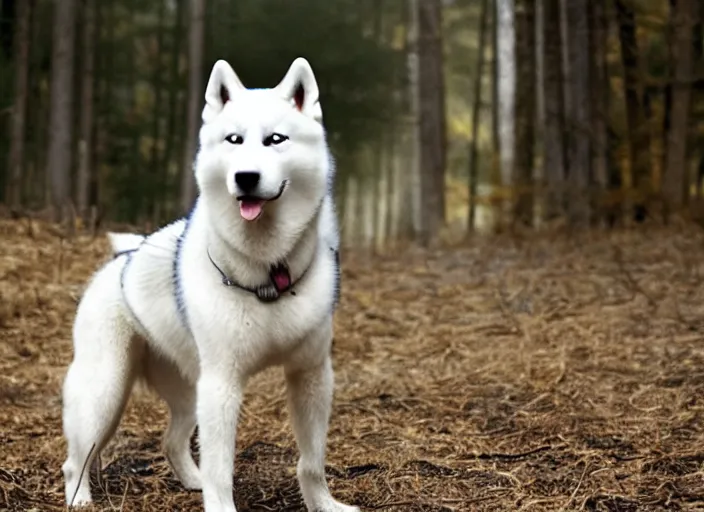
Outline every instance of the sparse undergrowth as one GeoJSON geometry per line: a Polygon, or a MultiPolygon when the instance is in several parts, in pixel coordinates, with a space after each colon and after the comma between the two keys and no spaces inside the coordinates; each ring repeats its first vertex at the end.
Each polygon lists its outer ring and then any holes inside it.
{"type": "MultiPolygon", "coordinates": [[[[489,510],[582,510],[605,511],[702,510],[704,501],[704,233],[695,228],[521,239],[501,237],[478,241],[473,246],[441,251],[412,251],[372,260],[346,253],[343,257],[343,295],[337,316],[335,345],[336,393],[328,445],[329,483],[337,498],[367,510],[414,511],[489,510]]],[[[71,352],[70,330],[76,302],[87,279],[107,254],[105,239],[61,241],[49,225],[5,221],[0,228],[0,511],[64,510],[61,468],[65,445],[61,433],[60,386],[71,352]]],[[[302,511],[295,475],[296,449],[287,419],[282,375],[272,369],[251,381],[239,428],[234,488],[238,510],[302,511]]],[[[96,510],[199,510],[201,494],[183,490],[168,468],[158,444],[166,422],[165,407],[152,396],[136,394],[112,443],[103,454],[102,482],[95,482],[96,510]]]]}

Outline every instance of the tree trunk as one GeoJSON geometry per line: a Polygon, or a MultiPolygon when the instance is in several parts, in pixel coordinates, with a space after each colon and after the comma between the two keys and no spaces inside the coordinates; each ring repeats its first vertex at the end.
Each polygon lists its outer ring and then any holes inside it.
{"type": "Polygon", "coordinates": [[[186,124],[187,128],[182,174],[181,203],[182,213],[186,213],[191,207],[195,198],[196,186],[193,168],[199,125],[201,100],[204,93],[202,83],[204,32],[205,0],[190,0],[190,6],[188,64],[189,68],[188,97],[187,103],[188,107],[186,124]]]}
{"type": "Polygon", "coordinates": [[[649,192],[648,188],[650,153],[649,155],[648,129],[641,100],[642,92],[639,77],[639,53],[637,43],[635,14],[629,3],[623,0],[614,0],[619,28],[619,36],[621,48],[621,58],[624,71],[624,84],[626,103],[630,163],[631,183],[636,193],[636,199],[634,205],[634,219],[643,221],[646,211],[645,199],[649,192]]]}
{"type": "Polygon", "coordinates": [[[476,206],[476,202],[478,187],[478,136],[482,98],[482,82],[485,57],[485,42],[488,23],[489,8],[488,4],[488,0],[482,0],[477,61],[474,80],[474,99],[472,109],[472,136],[470,144],[469,163],[469,181],[468,185],[469,197],[469,205],[467,231],[471,232],[475,230],[476,206]]]}
{"type": "Polygon", "coordinates": [[[62,221],[68,213],[69,204],[70,176],[73,136],[72,131],[74,44],[76,5],[76,0],[55,0],[54,17],[51,81],[51,101],[49,127],[49,142],[47,168],[47,173],[50,177],[53,213],[54,221],[62,221]]]}
{"type": "Polygon", "coordinates": [[[565,117],[564,79],[562,53],[562,38],[560,30],[555,30],[560,24],[560,0],[544,0],[543,6],[544,54],[544,79],[542,84],[545,100],[545,110],[543,175],[547,185],[547,192],[546,203],[544,210],[546,220],[551,220],[564,214],[564,193],[566,173],[565,156],[565,117]]]}
{"type": "MultiPolygon", "coordinates": [[[[535,0],[535,20],[534,27],[536,70],[536,106],[535,135],[538,148],[542,148],[543,135],[542,131],[545,124],[545,103],[544,90],[542,86],[544,79],[544,50],[545,46],[544,37],[544,0],[535,0]]],[[[542,178],[541,173],[542,169],[537,168],[535,177],[536,181],[542,178]]],[[[540,155],[542,159],[542,153],[540,155]]]]}
{"type": "MultiPolygon", "coordinates": [[[[185,0],[177,0],[176,10],[173,29],[171,35],[172,50],[169,75],[168,110],[168,118],[167,131],[164,154],[161,171],[161,183],[159,199],[163,216],[167,217],[171,215],[172,201],[169,194],[172,182],[170,172],[177,136],[177,129],[181,123],[176,123],[177,119],[181,119],[180,111],[181,109],[179,100],[180,82],[179,63],[182,51],[182,35],[184,23],[184,6],[185,0]]],[[[180,161],[175,167],[180,169],[180,161]]]]}
{"type": "Polygon", "coordinates": [[[163,0],[159,0],[158,21],[155,62],[154,66],[153,85],[155,92],[152,126],[152,139],[150,163],[149,167],[151,176],[149,187],[150,194],[149,217],[154,224],[161,222],[158,218],[159,190],[164,184],[159,184],[160,180],[159,172],[160,164],[160,134],[161,116],[163,112],[162,99],[162,54],[164,50],[164,21],[166,4],[163,0]]]}
{"type": "MultiPolygon", "coordinates": [[[[697,2],[694,8],[695,12],[692,39],[692,73],[695,78],[704,70],[704,2],[697,2]]],[[[702,105],[702,99],[704,99],[704,80],[699,79],[695,79],[692,87],[690,102],[689,148],[697,147],[701,138],[698,132],[698,128],[701,117],[701,107],[697,108],[696,105],[702,105]]],[[[696,197],[701,197],[701,187],[697,186],[696,193],[696,197]]],[[[699,173],[696,173],[697,179],[697,183],[699,180],[699,173]]]]}
{"type": "Polygon", "coordinates": [[[409,115],[411,122],[410,137],[410,146],[412,150],[409,154],[410,158],[411,176],[407,186],[408,194],[408,199],[405,205],[403,218],[410,219],[410,226],[403,226],[410,229],[403,229],[405,235],[412,233],[416,237],[420,238],[423,228],[423,193],[421,179],[421,153],[422,141],[420,127],[420,109],[419,102],[420,98],[419,85],[419,0],[409,0],[406,14],[408,18],[408,29],[406,41],[406,53],[408,69],[408,83],[409,115]]]}
{"type": "Polygon", "coordinates": [[[95,31],[96,21],[95,0],[84,0],[83,51],[83,61],[81,96],[80,138],[78,148],[79,158],[76,191],[76,199],[78,215],[85,221],[88,217],[89,209],[90,184],[92,171],[93,139],[94,101],[94,82],[95,48],[96,42],[95,31]]]}
{"type": "Polygon", "coordinates": [[[667,167],[667,150],[671,121],[672,99],[672,91],[673,69],[675,57],[673,53],[674,49],[674,44],[673,40],[675,27],[672,21],[672,14],[675,10],[676,0],[667,0],[667,4],[669,9],[669,19],[664,29],[664,42],[667,47],[667,59],[665,64],[666,72],[665,83],[663,91],[663,108],[662,131],[661,135],[662,139],[662,146],[661,165],[663,170],[667,167]]]}
{"type": "Polygon", "coordinates": [[[354,205],[355,203],[354,217],[353,215],[355,231],[353,240],[355,245],[364,247],[366,241],[367,223],[367,219],[365,212],[367,204],[366,200],[369,194],[365,193],[367,185],[367,180],[359,168],[355,170],[356,180],[355,193],[356,195],[354,205]]]}
{"type": "Polygon", "coordinates": [[[419,92],[421,156],[421,186],[423,199],[421,241],[424,246],[433,242],[445,220],[444,204],[445,164],[445,133],[443,57],[441,25],[442,21],[440,0],[418,0],[418,48],[419,92]]]}
{"type": "MultiPolygon", "coordinates": [[[[46,62],[44,49],[38,44],[33,44],[30,49],[29,96],[34,101],[28,101],[28,107],[27,116],[32,126],[42,126],[46,129],[28,130],[29,142],[31,149],[25,156],[27,165],[25,169],[27,175],[22,185],[23,195],[27,200],[29,206],[36,209],[45,208],[50,204],[50,181],[47,173],[46,157],[48,146],[48,141],[49,101],[48,95],[43,93],[43,85],[50,63],[46,62]]],[[[40,41],[43,33],[43,11],[48,11],[51,6],[41,2],[35,2],[31,22],[31,41],[40,41]]]]}
{"type": "Polygon", "coordinates": [[[693,14],[692,3],[688,0],[677,0],[674,9],[671,14],[671,21],[673,28],[673,42],[672,54],[674,59],[673,66],[672,102],[671,123],[667,141],[667,154],[666,177],[663,188],[666,215],[677,212],[682,208],[684,200],[685,183],[688,177],[687,169],[688,165],[687,148],[692,72],[692,18],[693,14]]]}
{"type": "Polygon", "coordinates": [[[2,51],[6,59],[11,60],[13,53],[13,24],[15,23],[16,17],[15,11],[17,2],[14,0],[2,0],[0,7],[0,51],[2,51]]]}
{"type": "MultiPolygon", "coordinates": [[[[367,174],[360,176],[360,188],[357,190],[360,195],[359,203],[361,207],[360,214],[358,218],[361,225],[361,236],[362,246],[364,250],[372,253],[374,249],[375,223],[374,213],[375,201],[375,190],[376,188],[374,182],[378,180],[376,175],[367,174]]],[[[363,159],[367,164],[367,169],[373,165],[374,157],[373,147],[369,147],[364,150],[365,155],[363,159]]]]}
{"type": "MultiPolygon", "coordinates": [[[[135,194],[131,195],[126,203],[127,209],[123,214],[130,223],[134,225],[140,224],[145,190],[145,174],[141,165],[141,127],[138,103],[138,74],[137,63],[135,59],[130,59],[127,63],[126,75],[128,84],[126,88],[131,94],[131,101],[127,122],[129,126],[129,136],[125,137],[125,147],[129,148],[121,162],[123,166],[123,175],[129,177],[131,185],[130,190],[139,191],[135,194]]],[[[128,25],[132,30],[131,44],[133,53],[137,52],[140,42],[140,36],[135,29],[136,26],[139,0],[130,0],[130,10],[128,14],[128,25]]]]}
{"type": "Polygon", "coordinates": [[[593,133],[592,142],[592,170],[594,185],[598,189],[592,201],[592,205],[596,208],[598,207],[596,197],[601,198],[607,185],[608,161],[607,155],[608,103],[608,92],[609,88],[607,68],[607,32],[605,0],[591,0],[589,4],[590,10],[589,19],[591,23],[589,28],[591,61],[591,112],[592,120],[591,124],[593,133]]]}
{"type": "Polygon", "coordinates": [[[387,194],[388,184],[390,180],[390,160],[389,155],[390,137],[381,135],[377,150],[380,169],[380,172],[377,178],[377,200],[376,198],[377,209],[375,217],[375,228],[376,248],[378,252],[383,252],[389,240],[387,225],[390,211],[389,202],[389,195],[387,194]]]}
{"type": "Polygon", "coordinates": [[[387,240],[387,244],[395,241],[394,231],[396,218],[396,195],[398,191],[396,187],[397,147],[398,130],[391,130],[388,140],[388,144],[385,149],[387,157],[386,162],[387,170],[386,175],[385,200],[387,207],[385,231],[387,240]]]}
{"type": "Polygon", "coordinates": [[[447,150],[448,145],[447,132],[446,93],[444,69],[444,63],[442,7],[444,0],[433,0],[433,5],[437,22],[433,25],[437,28],[433,35],[434,58],[433,62],[435,65],[435,89],[437,109],[438,125],[436,129],[440,141],[439,146],[439,151],[437,157],[439,162],[437,171],[435,174],[436,184],[436,188],[438,195],[440,221],[444,226],[446,219],[445,188],[446,184],[447,150]]]}
{"type": "Polygon", "coordinates": [[[569,40],[568,47],[571,72],[567,75],[567,83],[570,90],[570,100],[567,112],[569,140],[568,149],[569,175],[569,222],[575,227],[586,227],[589,220],[589,209],[588,190],[591,158],[590,141],[591,134],[590,125],[591,120],[590,111],[590,69],[588,11],[588,0],[571,0],[567,7],[567,16],[569,40]]]}
{"type": "Polygon", "coordinates": [[[34,0],[25,0],[19,2],[13,43],[15,80],[14,85],[14,103],[12,109],[10,136],[11,136],[8,164],[8,170],[10,179],[6,186],[6,201],[11,208],[15,209],[20,207],[22,197],[22,179],[24,164],[24,156],[26,129],[29,64],[30,34],[31,16],[34,0]]]}
{"type": "MultiPolygon", "coordinates": [[[[501,148],[500,117],[499,112],[501,105],[499,86],[501,82],[499,74],[499,64],[498,15],[498,6],[494,3],[491,12],[491,51],[492,55],[491,66],[491,137],[492,143],[491,174],[490,179],[492,195],[497,193],[501,190],[502,174],[501,148]]],[[[500,207],[503,205],[492,201],[491,205],[492,211],[492,218],[495,224],[497,218],[500,218],[501,212],[500,207]]],[[[496,229],[496,225],[492,225],[492,229],[496,229]]]]}
{"type": "Polygon", "coordinates": [[[528,226],[532,225],[533,219],[533,191],[534,133],[536,110],[536,71],[535,30],[535,0],[516,0],[515,9],[515,29],[516,35],[515,42],[516,46],[515,53],[517,65],[516,74],[515,103],[514,170],[516,189],[516,199],[514,205],[513,220],[528,226]]]}
{"type": "MultiPolygon", "coordinates": [[[[516,68],[514,10],[513,0],[497,0],[496,4],[497,12],[497,36],[496,45],[498,64],[498,113],[500,144],[500,154],[502,186],[504,190],[511,191],[514,184],[515,136],[515,99],[517,72],[516,68]]],[[[507,208],[510,203],[504,204],[500,216],[500,221],[503,225],[509,212],[507,208]]]]}
{"type": "Polygon", "coordinates": [[[345,198],[345,215],[343,219],[343,238],[347,247],[355,247],[358,243],[358,229],[361,222],[361,217],[358,217],[359,213],[358,200],[359,202],[358,185],[358,178],[354,172],[347,173],[347,182],[345,198]]]}
{"type": "Polygon", "coordinates": [[[115,97],[113,93],[116,78],[114,57],[115,49],[113,44],[117,14],[115,3],[96,3],[96,23],[100,41],[97,79],[97,115],[94,121],[95,129],[95,149],[94,153],[95,169],[90,178],[90,202],[97,208],[103,206],[104,185],[101,170],[106,165],[114,143],[110,135],[113,131],[113,117],[115,97]]]}
{"type": "MultiPolygon", "coordinates": [[[[372,155],[372,164],[375,171],[373,176],[374,190],[372,208],[373,236],[372,252],[378,252],[382,250],[385,235],[384,231],[385,223],[385,215],[387,212],[385,201],[386,197],[383,191],[386,186],[386,164],[384,156],[386,144],[386,138],[381,134],[371,147],[372,155]]],[[[373,23],[372,32],[373,39],[383,46],[385,43],[383,35],[383,28],[384,15],[382,5],[378,2],[374,1],[370,3],[372,11],[372,19],[373,23]]]]}

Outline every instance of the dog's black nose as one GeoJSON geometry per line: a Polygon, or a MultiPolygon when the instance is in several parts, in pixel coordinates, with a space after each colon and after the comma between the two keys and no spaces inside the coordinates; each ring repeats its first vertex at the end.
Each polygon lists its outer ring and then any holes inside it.
{"type": "Polygon", "coordinates": [[[235,173],[235,181],[238,186],[243,193],[250,193],[255,190],[259,182],[260,178],[260,173],[257,171],[239,171],[235,173]]]}

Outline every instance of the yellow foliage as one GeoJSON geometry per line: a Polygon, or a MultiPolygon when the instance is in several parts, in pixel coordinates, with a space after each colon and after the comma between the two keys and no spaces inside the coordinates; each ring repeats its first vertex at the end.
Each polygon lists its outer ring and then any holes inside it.
{"type": "MultiPolygon", "coordinates": [[[[455,115],[450,115],[447,122],[450,134],[453,139],[470,142],[472,139],[472,126],[470,120],[470,116],[466,109],[461,109],[460,111],[456,111],[455,115]]],[[[480,122],[477,132],[477,142],[480,147],[484,146],[488,144],[491,136],[490,125],[480,122]]]]}
{"type": "Polygon", "coordinates": [[[450,131],[453,137],[461,138],[467,140],[471,140],[471,129],[472,131],[471,123],[465,118],[461,118],[457,116],[451,116],[449,120],[449,125],[450,131]]]}
{"type": "Polygon", "coordinates": [[[400,24],[394,27],[393,34],[390,42],[390,46],[395,50],[401,51],[405,47],[406,41],[406,29],[404,25],[400,24]]]}

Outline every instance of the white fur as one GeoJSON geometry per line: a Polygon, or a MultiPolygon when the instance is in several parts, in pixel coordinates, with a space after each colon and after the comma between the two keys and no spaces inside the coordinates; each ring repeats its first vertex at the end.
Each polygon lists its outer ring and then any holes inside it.
{"type": "Polygon", "coordinates": [[[64,430],[68,443],[68,456],[63,466],[67,502],[76,505],[92,502],[88,474],[78,479],[84,464],[88,468],[115,431],[135,380],[142,378],[166,400],[172,417],[164,439],[165,451],[175,473],[186,488],[202,489],[206,512],[235,512],[232,484],[237,418],[247,378],[271,365],[284,366],[292,423],[300,451],[297,474],[308,511],[349,512],[360,510],[333,500],[324,476],[325,445],[333,390],[331,348],[338,237],[331,187],[334,172],[326,143],[316,81],[308,62],[297,58],[278,87],[264,90],[247,90],[225,61],[215,63],[206,89],[199,149],[194,168],[200,196],[189,220],[181,219],[148,236],[110,233],[110,242],[117,256],[96,272],[79,305],[74,326],[74,356],[63,385],[64,430]],[[252,288],[268,281],[269,266],[285,259],[295,282],[305,272],[305,276],[294,287],[296,296],[285,292],[277,302],[263,303],[252,293],[222,284],[221,276],[208,257],[208,253],[228,277],[252,288]],[[267,202],[259,219],[247,222],[240,214],[233,174],[242,170],[261,172],[258,194],[271,198],[285,182],[284,192],[277,201],[267,202]],[[200,468],[193,462],[188,443],[197,423],[199,428],[200,468]],[[290,137],[279,145],[263,145],[263,138],[275,131],[290,137]],[[292,97],[300,84],[305,94],[299,109],[292,97]],[[224,138],[233,132],[244,136],[242,144],[232,144],[224,138]],[[223,87],[229,100],[223,103],[223,87]]]}
{"type": "Polygon", "coordinates": [[[109,242],[114,252],[118,253],[135,249],[141,244],[145,237],[142,235],[127,233],[120,233],[108,232],[107,234],[109,242]]]}

